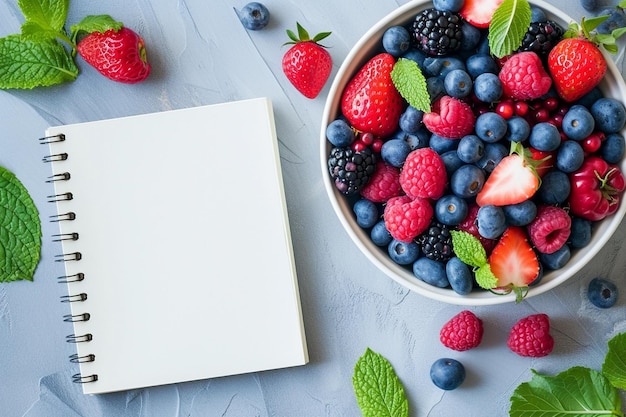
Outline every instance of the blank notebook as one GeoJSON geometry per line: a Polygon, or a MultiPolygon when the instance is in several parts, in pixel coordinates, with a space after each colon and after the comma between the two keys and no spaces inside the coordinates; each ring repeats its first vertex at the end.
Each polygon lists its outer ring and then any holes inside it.
{"type": "Polygon", "coordinates": [[[66,340],[76,345],[77,353],[69,358],[81,368],[74,378],[88,395],[302,365],[308,361],[272,106],[267,98],[256,99],[48,128],[42,142],[48,144],[50,153],[43,160],[52,164],[54,192],[48,199],[57,205],[57,214],[51,219],[59,224],[59,233],[52,240],[62,240],[62,251],[55,259],[64,263],[66,275],[58,279],[69,287],[62,301],[71,304],[71,313],[63,319],[72,322],[74,332],[66,340]]]}

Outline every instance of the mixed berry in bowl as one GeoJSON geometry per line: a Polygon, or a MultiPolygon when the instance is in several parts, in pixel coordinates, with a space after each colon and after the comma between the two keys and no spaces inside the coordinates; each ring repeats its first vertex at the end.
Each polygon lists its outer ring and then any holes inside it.
{"type": "Polygon", "coordinates": [[[591,38],[594,21],[582,22],[575,34],[571,19],[543,1],[522,2],[521,9],[507,10],[512,2],[506,0],[410,2],[384,18],[357,43],[335,77],[325,109],[321,135],[322,166],[331,203],[350,236],[371,261],[398,282],[426,296],[457,304],[492,304],[514,301],[549,290],[574,275],[600,250],[620,224],[625,210],[620,200],[626,184],[624,178],[625,84],[610,57],[591,42],[578,37],[580,32],[591,38]],[[503,30],[497,19],[506,13],[529,29],[520,33],[503,30]],[[577,50],[587,58],[585,65],[570,61],[577,50]]]}

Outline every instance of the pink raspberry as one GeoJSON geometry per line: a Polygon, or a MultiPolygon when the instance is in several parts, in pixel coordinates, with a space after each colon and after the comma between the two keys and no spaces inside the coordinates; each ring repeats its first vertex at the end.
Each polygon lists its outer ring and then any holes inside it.
{"type": "Polygon", "coordinates": [[[545,314],[534,314],[519,320],[511,329],[507,342],[508,347],[514,352],[521,356],[532,357],[541,357],[546,356],[552,352],[554,345],[554,340],[550,333],[550,324],[549,317],[545,314]]]}
{"type": "Polygon", "coordinates": [[[516,100],[530,100],[538,98],[542,96],[548,92],[552,84],[552,79],[544,68],[540,57],[534,52],[527,51],[514,54],[508,58],[501,68],[499,75],[503,88],[504,95],[516,100]]]}
{"type": "Polygon", "coordinates": [[[453,317],[443,326],[440,332],[440,340],[444,346],[457,351],[464,351],[476,347],[481,343],[483,335],[483,325],[482,320],[469,310],[464,310],[453,317]]]}
{"type": "Polygon", "coordinates": [[[445,190],[447,182],[447,176],[445,166],[443,161],[439,154],[431,148],[426,147],[414,150],[407,156],[400,174],[400,183],[402,188],[406,194],[412,197],[439,199],[443,194],[445,190]]]}
{"type": "Polygon", "coordinates": [[[539,252],[548,254],[553,253],[560,249],[567,241],[571,233],[571,219],[567,212],[562,208],[553,206],[539,206],[536,217],[527,227],[528,233],[533,244],[539,252]]]}
{"type": "Polygon", "coordinates": [[[387,203],[384,210],[384,220],[387,228],[392,237],[398,240],[406,242],[410,242],[425,230],[426,230],[430,223],[434,212],[429,200],[421,198],[412,198],[408,196],[392,197],[387,203]]]}
{"type": "Polygon", "coordinates": [[[399,182],[400,173],[399,169],[380,160],[377,164],[376,170],[368,183],[361,191],[361,195],[370,201],[380,203],[385,202],[392,197],[396,197],[402,194],[402,190],[399,182]]]}
{"type": "Polygon", "coordinates": [[[443,137],[451,139],[459,139],[473,131],[475,122],[475,116],[470,106],[466,103],[456,98],[445,96],[434,102],[430,112],[423,115],[423,123],[431,132],[443,137]]]}

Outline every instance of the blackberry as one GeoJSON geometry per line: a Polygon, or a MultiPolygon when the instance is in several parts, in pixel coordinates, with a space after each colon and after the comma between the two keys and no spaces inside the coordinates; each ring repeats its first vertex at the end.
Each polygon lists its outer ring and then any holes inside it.
{"type": "Polygon", "coordinates": [[[350,195],[359,192],[370,180],[376,168],[376,159],[374,153],[369,147],[362,150],[356,151],[349,147],[335,147],[331,150],[328,162],[328,168],[338,190],[345,195],[350,195]]]}
{"type": "Polygon", "coordinates": [[[454,256],[452,242],[452,238],[449,227],[437,221],[432,221],[427,230],[417,237],[416,240],[424,256],[432,260],[443,262],[447,261],[454,256]]]}
{"type": "Polygon", "coordinates": [[[463,36],[461,25],[461,17],[456,13],[448,11],[442,11],[433,8],[425,10],[417,15],[410,29],[417,48],[432,56],[443,56],[460,48],[463,36]]]}
{"type": "Polygon", "coordinates": [[[532,22],[528,30],[525,35],[521,45],[518,51],[532,51],[542,57],[546,57],[549,52],[562,38],[564,31],[560,25],[553,21],[549,20],[543,22],[532,22]]]}

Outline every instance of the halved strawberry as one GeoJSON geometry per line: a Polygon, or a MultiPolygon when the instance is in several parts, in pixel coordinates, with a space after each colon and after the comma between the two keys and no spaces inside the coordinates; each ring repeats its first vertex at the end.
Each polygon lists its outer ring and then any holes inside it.
{"type": "Polygon", "coordinates": [[[530,151],[532,159],[540,162],[534,167],[537,173],[541,178],[554,167],[555,160],[556,156],[556,151],[540,151],[534,148],[530,147],[527,149],[530,151]]]}
{"type": "Polygon", "coordinates": [[[459,13],[465,20],[474,26],[481,28],[485,28],[489,27],[493,15],[495,11],[504,0],[465,0],[465,2],[459,13]]]}
{"type": "Polygon", "coordinates": [[[512,226],[507,228],[494,248],[489,257],[488,261],[492,272],[498,281],[497,289],[506,292],[515,291],[518,303],[524,297],[530,284],[537,278],[539,271],[539,262],[536,254],[529,243],[527,235],[523,227],[512,226]]]}
{"type": "Polygon", "coordinates": [[[541,182],[539,175],[537,174],[536,167],[540,162],[533,160],[528,150],[524,149],[520,143],[511,142],[511,154],[505,157],[497,164],[480,191],[476,197],[476,202],[479,206],[490,205],[502,206],[520,203],[529,199],[535,194],[539,187],[541,182]]]}

